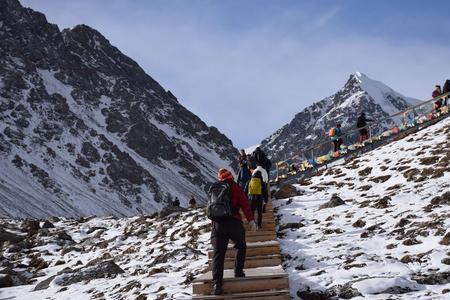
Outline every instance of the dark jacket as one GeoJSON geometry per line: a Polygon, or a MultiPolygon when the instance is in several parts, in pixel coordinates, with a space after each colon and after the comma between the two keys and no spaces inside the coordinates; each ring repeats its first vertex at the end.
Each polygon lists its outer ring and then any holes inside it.
{"type": "Polygon", "coordinates": [[[252,153],[252,157],[257,164],[261,166],[266,166],[267,161],[267,157],[265,153],[262,150],[258,149],[252,153]]]}
{"type": "Polygon", "coordinates": [[[240,186],[244,188],[246,183],[250,180],[251,176],[250,170],[248,169],[247,165],[245,165],[241,167],[238,173],[237,182],[240,186]]]}
{"type": "Polygon", "coordinates": [[[450,92],[450,80],[448,79],[447,79],[444,84],[442,92],[443,92],[443,94],[450,92]]]}
{"type": "Polygon", "coordinates": [[[362,114],[358,117],[357,122],[357,128],[362,128],[366,126],[367,126],[367,122],[371,122],[374,120],[368,119],[366,118],[365,114],[362,114]]]}

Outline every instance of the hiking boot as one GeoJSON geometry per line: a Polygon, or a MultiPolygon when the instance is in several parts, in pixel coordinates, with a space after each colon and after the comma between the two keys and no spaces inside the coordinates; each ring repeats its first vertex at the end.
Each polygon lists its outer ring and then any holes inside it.
{"type": "Polygon", "coordinates": [[[245,273],[242,271],[238,271],[240,272],[235,272],[235,276],[236,278],[245,277],[245,273]]]}
{"type": "Polygon", "coordinates": [[[222,285],[217,283],[216,282],[213,286],[213,295],[219,295],[223,294],[223,292],[222,285]]]}

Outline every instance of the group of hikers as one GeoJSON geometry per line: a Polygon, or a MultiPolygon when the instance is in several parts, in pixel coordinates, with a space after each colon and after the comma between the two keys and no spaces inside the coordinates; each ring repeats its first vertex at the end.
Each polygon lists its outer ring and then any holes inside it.
{"type": "Polygon", "coordinates": [[[241,150],[239,161],[240,171],[236,182],[232,174],[229,170],[223,168],[219,170],[217,177],[218,181],[211,186],[208,193],[208,202],[207,211],[208,217],[212,220],[211,241],[214,252],[212,263],[213,295],[221,295],[223,292],[222,286],[224,267],[224,262],[229,240],[233,241],[236,250],[234,272],[234,277],[245,277],[244,268],[246,253],[246,247],[245,231],[241,216],[240,209],[249,223],[252,232],[262,228],[262,218],[264,203],[268,202],[268,192],[269,172],[271,165],[270,161],[262,150],[258,147],[251,155],[246,155],[245,150],[241,150]],[[255,211],[258,215],[256,223],[255,221],[255,211]]]}
{"type": "MultiPolygon", "coordinates": [[[[369,132],[367,128],[367,122],[373,122],[373,120],[367,118],[364,112],[361,112],[361,113],[358,118],[356,124],[356,128],[358,128],[359,132],[359,143],[363,144],[362,143],[366,140],[369,139],[369,132]]],[[[332,151],[337,153],[340,149],[343,142],[342,139],[342,133],[341,124],[339,123],[334,127],[330,128],[329,132],[329,136],[331,140],[332,146],[332,151]]]]}
{"type": "MultiPolygon", "coordinates": [[[[188,202],[189,207],[190,209],[194,209],[198,206],[197,205],[196,201],[193,195],[188,202]]],[[[175,197],[174,201],[172,202],[172,206],[175,207],[180,207],[180,202],[178,198],[179,197],[175,197]]]]}
{"type": "MultiPolygon", "coordinates": [[[[367,122],[372,122],[375,121],[367,118],[364,112],[361,112],[358,118],[356,123],[356,127],[359,132],[359,143],[362,144],[365,140],[369,139],[369,132],[367,128],[367,122]]],[[[332,145],[332,151],[337,152],[339,151],[343,142],[342,139],[342,135],[343,135],[340,123],[337,123],[334,127],[330,128],[329,133],[328,132],[332,145]]],[[[434,99],[442,95],[450,92],[450,80],[447,79],[444,84],[443,88],[442,90],[440,85],[436,85],[432,93],[432,98],[434,99]]],[[[437,99],[434,103],[434,110],[440,109],[442,106],[446,106],[448,100],[450,96],[445,97],[437,99]]]]}
{"type": "MultiPolygon", "coordinates": [[[[219,295],[223,293],[222,285],[224,268],[224,262],[229,240],[233,240],[236,251],[234,270],[234,277],[245,277],[244,268],[246,253],[246,247],[245,231],[240,213],[240,209],[249,223],[251,230],[255,231],[262,227],[262,217],[269,193],[268,186],[271,163],[263,151],[259,147],[250,155],[245,154],[245,150],[241,150],[239,158],[239,171],[236,182],[230,170],[220,169],[217,176],[218,182],[214,183],[209,190],[207,212],[208,216],[212,221],[211,241],[214,251],[212,268],[213,288],[213,295],[219,295]],[[255,223],[255,212],[259,216],[255,223]]],[[[367,122],[374,122],[367,118],[363,111],[357,119],[356,126],[359,132],[359,140],[361,144],[370,137],[367,127],[367,122]]],[[[341,124],[336,124],[336,126],[330,129],[329,134],[332,144],[333,152],[338,152],[342,144],[342,133],[341,124]]],[[[433,99],[443,94],[450,92],[450,81],[446,80],[442,92],[439,85],[432,93],[433,99]]],[[[440,103],[434,104],[439,108],[442,104],[442,99],[439,99],[440,103]]],[[[447,105],[447,96],[443,105],[447,105]]]]}

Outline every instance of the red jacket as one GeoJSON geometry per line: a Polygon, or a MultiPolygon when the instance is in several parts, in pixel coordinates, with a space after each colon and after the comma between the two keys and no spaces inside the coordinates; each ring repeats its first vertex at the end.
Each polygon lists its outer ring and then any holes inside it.
{"type": "Polygon", "coordinates": [[[432,93],[432,98],[435,98],[441,95],[440,91],[436,90],[435,89],[432,93]]]}
{"type": "MultiPolygon", "coordinates": [[[[231,196],[233,207],[236,209],[242,209],[243,212],[248,222],[254,220],[254,217],[250,207],[249,202],[241,186],[240,186],[232,180],[228,180],[226,181],[230,184],[231,190],[231,196]]],[[[242,220],[241,215],[238,210],[233,216],[235,218],[239,220],[242,220]]]]}

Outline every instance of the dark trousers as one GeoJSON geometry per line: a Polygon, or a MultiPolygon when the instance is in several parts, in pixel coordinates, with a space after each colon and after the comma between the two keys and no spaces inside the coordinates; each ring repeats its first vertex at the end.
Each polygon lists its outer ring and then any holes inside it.
{"type": "Polygon", "coordinates": [[[246,254],[245,230],[241,221],[234,218],[218,223],[214,221],[211,236],[211,242],[214,250],[212,274],[214,283],[222,283],[223,277],[225,254],[227,250],[229,240],[231,239],[234,243],[234,247],[236,250],[234,273],[240,273],[243,271],[246,254]]]}
{"type": "Polygon", "coordinates": [[[367,128],[362,128],[359,130],[360,136],[359,142],[362,143],[369,138],[369,136],[367,128]]]}
{"type": "Polygon", "coordinates": [[[255,215],[255,211],[259,212],[258,213],[257,224],[260,229],[262,226],[262,219],[263,201],[264,197],[261,195],[251,195],[249,196],[250,202],[250,204],[253,215],[255,215]]]}
{"type": "Polygon", "coordinates": [[[332,141],[333,148],[333,152],[336,152],[340,150],[340,147],[342,143],[342,139],[340,138],[332,141]]]}

